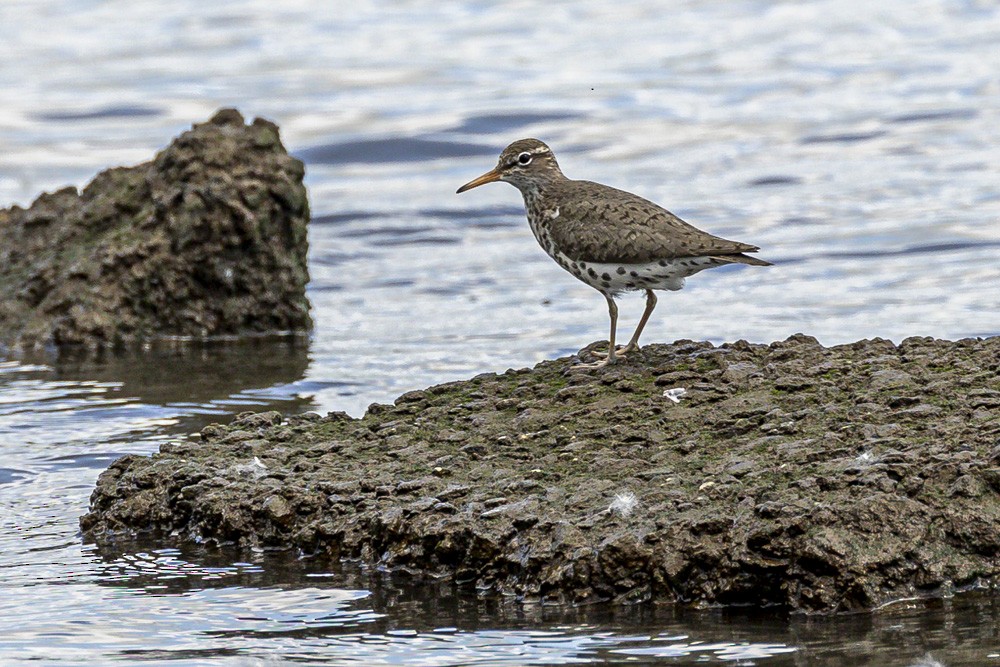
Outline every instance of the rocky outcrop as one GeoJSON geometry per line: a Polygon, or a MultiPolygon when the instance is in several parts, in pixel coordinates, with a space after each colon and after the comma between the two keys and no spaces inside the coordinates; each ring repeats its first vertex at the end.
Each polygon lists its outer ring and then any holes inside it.
{"type": "Polygon", "coordinates": [[[393,405],[373,405],[361,420],[342,415],[242,414],[230,425],[206,427],[198,440],[165,444],[156,456],[124,456],[101,475],[82,525],[86,536],[108,545],[117,537],[151,534],[170,540],[236,543],[248,547],[288,547],[321,557],[360,559],[371,565],[474,582],[480,588],[542,601],[654,600],[727,605],[773,605],[812,613],[869,609],[899,599],[993,584],[1000,573],[1000,338],[951,342],[915,337],[896,345],[880,338],[827,349],[809,337],[799,335],[771,345],[681,342],[647,347],[627,363],[593,372],[573,372],[570,358],[542,363],[533,369],[486,375],[402,395],[393,405]]]}
{"type": "Polygon", "coordinates": [[[0,349],[70,345],[115,346],[164,335],[200,338],[261,332],[309,330],[311,324],[305,295],[308,209],[303,164],[286,153],[274,123],[258,119],[248,126],[238,112],[230,109],[182,134],[150,162],[133,167],[110,169],[98,175],[81,193],[72,187],[40,196],[29,208],[0,209],[0,349]]]}

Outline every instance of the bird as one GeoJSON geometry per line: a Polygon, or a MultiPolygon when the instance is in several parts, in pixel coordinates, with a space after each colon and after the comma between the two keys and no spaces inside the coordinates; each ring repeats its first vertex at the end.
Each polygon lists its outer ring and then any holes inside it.
{"type": "Polygon", "coordinates": [[[596,182],[570,179],[563,174],[552,150],[539,139],[528,138],[514,141],[501,152],[496,167],[458,188],[459,194],[488,183],[503,181],[515,186],[522,194],[529,226],[541,248],[564,269],[605,296],[610,316],[609,348],[606,354],[595,352],[600,361],[588,364],[580,363],[577,368],[598,368],[614,364],[639,350],[639,338],[657,303],[654,290],[676,291],[683,288],[686,278],[705,269],[731,264],[771,266],[770,262],[745,254],[758,252],[760,247],[719,237],[696,228],[662,207],[635,194],[596,182]],[[615,298],[628,291],[645,291],[645,309],[632,337],[624,347],[616,348],[618,310],[615,298]]]}

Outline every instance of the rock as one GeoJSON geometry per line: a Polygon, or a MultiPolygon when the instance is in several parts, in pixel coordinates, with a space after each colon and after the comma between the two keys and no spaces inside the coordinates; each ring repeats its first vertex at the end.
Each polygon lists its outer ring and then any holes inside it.
{"type": "Polygon", "coordinates": [[[125,456],[101,475],[81,525],[87,538],[105,544],[139,534],[191,536],[253,548],[294,548],[320,559],[359,559],[374,567],[459,579],[526,600],[568,603],[651,600],[717,605],[775,605],[802,612],[844,612],[875,608],[893,600],[999,581],[1000,566],[1000,411],[989,408],[1000,390],[1000,338],[958,341],[909,339],[900,346],[878,339],[829,348],[801,335],[771,345],[691,343],[648,346],[623,365],[586,374],[570,372],[571,358],[547,361],[530,370],[483,375],[410,393],[355,420],[340,413],[282,420],[276,413],[238,416],[231,424],[211,426],[187,443],[165,446],[152,457],[125,456]],[[664,377],[690,389],[676,405],[663,396],[664,377]],[[265,468],[244,475],[225,472],[247,468],[257,454],[265,468]]]}
{"type": "Polygon", "coordinates": [[[178,137],[151,161],[132,167],[112,168],[97,175],[81,193],[70,187],[38,197],[31,207],[0,210],[0,351],[71,345],[95,348],[124,345],[164,335],[202,338],[211,336],[283,331],[305,332],[312,327],[305,295],[308,209],[302,162],[287,155],[274,124],[258,118],[247,126],[238,112],[228,108],[178,137]]]}

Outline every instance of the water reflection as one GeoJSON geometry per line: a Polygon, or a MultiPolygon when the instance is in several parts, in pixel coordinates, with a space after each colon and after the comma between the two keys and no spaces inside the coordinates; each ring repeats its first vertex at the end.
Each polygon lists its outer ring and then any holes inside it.
{"type": "Polygon", "coordinates": [[[486,597],[448,581],[426,582],[275,553],[200,548],[144,550],[140,543],[90,548],[98,566],[86,581],[116,593],[116,604],[138,609],[150,604],[170,611],[144,639],[144,649],[126,647],[109,655],[148,660],[188,660],[192,650],[256,660],[290,660],[338,665],[421,664],[427,665],[526,664],[685,664],[724,663],[747,665],[902,666],[928,664],[928,658],[949,666],[994,664],[1000,657],[983,648],[1000,642],[1000,602],[989,594],[973,593],[949,599],[900,603],[871,614],[811,618],[737,609],[694,610],[668,605],[558,607],[522,604],[496,597],[486,597]],[[192,627],[202,636],[192,640],[192,627]]]}
{"type": "Polygon", "coordinates": [[[98,474],[123,453],[151,453],[168,439],[184,437],[207,424],[246,410],[278,409],[287,412],[302,412],[314,406],[303,378],[309,364],[308,341],[301,338],[258,339],[202,344],[161,341],[144,351],[98,354],[68,352],[58,355],[38,355],[0,362],[0,450],[4,456],[0,484],[0,618],[15,611],[13,590],[75,580],[81,570],[78,522],[98,474]]]}
{"type": "Polygon", "coordinates": [[[167,405],[179,402],[190,404],[206,403],[247,391],[289,385],[304,377],[309,361],[309,340],[302,336],[276,336],[202,342],[161,340],[151,342],[146,349],[135,351],[107,352],[96,355],[64,350],[53,365],[56,380],[119,383],[122,392],[144,403],[167,405]]]}
{"type": "Polygon", "coordinates": [[[144,350],[121,352],[97,352],[65,350],[58,354],[37,354],[1,363],[0,372],[0,443],[8,444],[8,456],[30,443],[22,455],[37,461],[50,444],[54,453],[43,458],[48,461],[71,460],[89,452],[94,443],[123,442],[163,434],[187,434],[236,411],[275,409],[296,413],[313,408],[308,390],[299,390],[309,364],[309,340],[295,336],[200,343],[180,341],[157,341],[144,350]],[[67,452],[72,442],[78,447],[67,452]]]}

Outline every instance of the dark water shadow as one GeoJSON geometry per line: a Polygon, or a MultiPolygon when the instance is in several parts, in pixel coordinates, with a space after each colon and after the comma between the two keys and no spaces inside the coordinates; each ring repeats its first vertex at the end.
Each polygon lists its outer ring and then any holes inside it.
{"type": "Polygon", "coordinates": [[[97,547],[99,585],[117,588],[137,596],[156,595],[160,606],[170,606],[163,597],[183,598],[189,591],[207,589],[257,589],[265,597],[272,591],[307,590],[341,592],[344,603],[314,624],[258,625],[233,623],[224,628],[204,628],[204,635],[236,640],[298,640],[302,649],[332,660],[331,651],[364,651],[395,642],[416,661],[422,652],[482,645],[484,637],[496,641],[497,650],[515,650],[543,642],[551,650],[541,664],[561,664],[565,659],[636,664],[697,664],[746,656],[735,664],[840,666],[846,664],[870,667],[917,665],[929,652],[949,667],[981,665],[1000,637],[1000,597],[981,591],[963,592],[951,598],[903,601],[869,613],[811,617],[789,614],[779,609],[739,608],[696,609],[674,604],[632,604],[598,603],[580,606],[527,604],[478,591],[472,586],[448,580],[423,580],[368,570],[352,563],[339,564],[277,552],[251,554],[235,549],[194,546],[154,551],[155,543],[132,541],[97,547]]]}
{"type": "Polygon", "coordinates": [[[295,152],[294,156],[309,164],[353,164],[358,163],[375,164],[419,162],[430,159],[455,158],[478,156],[493,156],[497,151],[495,147],[465,142],[436,139],[425,137],[392,137],[349,141],[308,147],[295,152]]]}
{"type": "Polygon", "coordinates": [[[43,121],[79,121],[108,119],[150,117],[162,115],[165,110],[148,106],[134,105],[118,105],[83,111],[55,111],[32,114],[32,118],[43,121]]]}
{"type": "Polygon", "coordinates": [[[797,185],[802,183],[804,179],[795,176],[776,175],[772,176],[766,176],[754,179],[747,182],[747,186],[752,187],[762,187],[788,185],[797,185]]]}
{"type": "MultiPolygon", "coordinates": [[[[394,221],[403,216],[417,215],[422,218],[464,222],[481,226],[489,225],[508,226],[513,220],[501,224],[494,221],[498,219],[508,219],[519,218],[524,215],[524,206],[494,206],[486,208],[436,209],[421,209],[415,212],[403,211],[359,211],[312,216],[310,226],[336,226],[351,227],[351,223],[363,223],[370,220],[394,221]]],[[[403,235],[415,233],[415,230],[428,229],[428,227],[405,227],[393,224],[381,225],[377,224],[360,228],[349,229],[342,234],[352,236],[361,236],[371,233],[389,233],[396,231],[403,235]]]]}
{"type": "Polygon", "coordinates": [[[986,248],[1000,248],[1000,241],[971,240],[969,241],[952,241],[917,245],[900,248],[892,248],[868,250],[854,250],[838,252],[819,253],[815,256],[838,258],[864,258],[898,256],[944,253],[986,248]]]}
{"type": "Polygon", "coordinates": [[[9,397],[18,398],[16,383],[21,382],[32,388],[22,399],[5,405],[6,422],[0,434],[11,441],[36,439],[37,428],[45,428],[49,438],[75,446],[62,448],[55,457],[39,456],[32,467],[58,469],[98,469],[106,467],[122,452],[146,452],[165,437],[185,437],[211,423],[226,422],[240,412],[275,410],[289,415],[315,409],[315,403],[302,382],[309,364],[309,338],[292,335],[205,341],[158,340],[145,349],[124,351],[65,350],[17,356],[18,366],[4,375],[9,397]]]}
{"type": "Polygon", "coordinates": [[[508,132],[531,124],[556,121],[567,121],[581,117],[583,115],[566,112],[526,112],[491,113],[469,116],[458,125],[448,130],[448,132],[482,134],[508,132]]]}
{"type": "Polygon", "coordinates": [[[392,218],[387,218],[387,223],[380,225],[367,225],[362,228],[355,227],[342,229],[338,235],[342,237],[349,238],[359,237],[364,238],[376,235],[380,236],[395,237],[402,239],[413,236],[436,231],[434,227],[418,225],[405,226],[392,224],[392,218]]]}
{"type": "Polygon", "coordinates": [[[842,143],[840,144],[857,143],[867,141],[881,137],[888,133],[884,130],[876,130],[865,132],[849,132],[818,135],[810,135],[802,138],[799,143],[806,144],[842,143]]]}
{"type": "MultiPolygon", "coordinates": [[[[343,243],[333,250],[314,251],[309,263],[319,266],[335,266],[353,260],[372,257],[381,249],[399,246],[432,246],[453,245],[462,243],[465,229],[502,229],[518,227],[523,224],[523,207],[502,206],[470,209],[424,209],[413,211],[355,212],[350,213],[321,215],[313,218],[310,225],[324,227],[327,236],[364,243],[371,251],[346,251],[343,243]]],[[[309,289],[314,290],[318,285],[312,284],[309,289]]]]}
{"type": "Polygon", "coordinates": [[[905,113],[892,116],[888,118],[888,122],[900,124],[941,121],[944,120],[966,120],[974,118],[979,115],[978,111],[974,109],[950,109],[946,110],[931,110],[905,113]]]}
{"type": "Polygon", "coordinates": [[[487,208],[463,209],[424,209],[419,211],[420,216],[450,220],[463,220],[493,218],[507,218],[520,217],[524,215],[524,206],[494,206],[487,208]]]}
{"type": "Polygon", "coordinates": [[[776,260],[772,256],[768,260],[783,265],[788,265],[821,259],[866,259],[957,252],[990,248],[1000,248],[1000,241],[972,240],[968,241],[952,241],[917,245],[900,248],[855,249],[840,251],[817,252],[808,256],[790,256],[776,260]]]}
{"type": "Polygon", "coordinates": [[[17,482],[31,478],[34,473],[22,470],[7,468],[0,468],[0,485],[17,482]]]}
{"type": "MultiPolygon", "coordinates": [[[[200,664],[220,658],[232,658],[246,655],[245,651],[229,648],[216,648],[207,649],[176,649],[172,650],[162,649],[151,649],[147,650],[137,649],[122,650],[117,654],[120,658],[128,660],[132,659],[155,664],[161,661],[191,661],[200,664]]],[[[246,664],[258,664],[252,662],[246,664]]]]}
{"type": "Polygon", "coordinates": [[[62,350],[50,363],[53,370],[53,381],[121,382],[121,393],[150,404],[167,405],[176,403],[193,404],[208,404],[254,389],[260,389],[293,383],[303,378],[309,365],[309,340],[306,336],[290,335],[206,341],[158,340],[141,350],[92,352],[80,350],[62,350]]]}
{"type": "Polygon", "coordinates": [[[310,220],[310,226],[325,225],[333,225],[350,222],[390,217],[394,214],[390,212],[356,211],[325,214],[312,216],[310,220]]]}
{"type": "Polygon", "coordinates": [[[431,246],[454,245],[461,243],[461,239],[458,235],[452,236],[447,236],[435,235],[421,237],[417,236],[404,238],[384,238],[378,241],[378,245],[391,247],[396,246],[431,246]]]}

